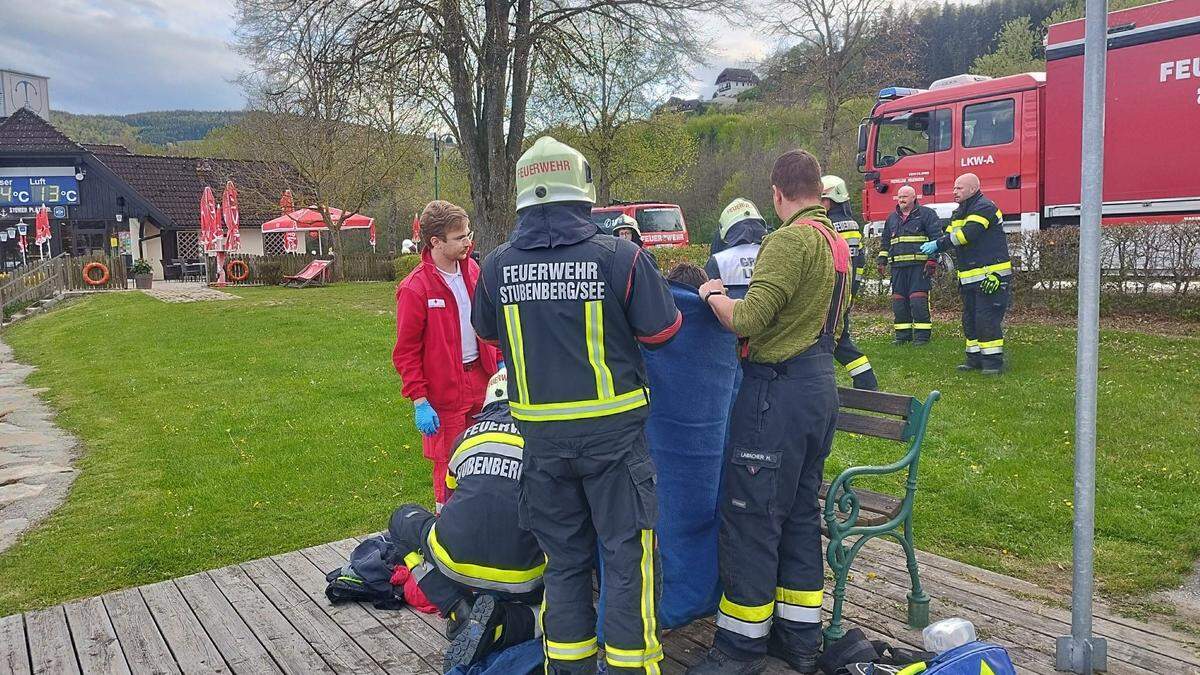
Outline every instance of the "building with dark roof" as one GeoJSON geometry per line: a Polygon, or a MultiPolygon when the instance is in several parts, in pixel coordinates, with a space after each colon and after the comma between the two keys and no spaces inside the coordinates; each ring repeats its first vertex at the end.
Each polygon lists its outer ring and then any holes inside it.
{"type": "Polygon", "coordinates": [[[717,88],[713,95],[714,102],[721,103],[729,103],[736,102],[739,94],[759,85],[761,81],[757,75],[748,69],[736,68],[725,68],[718,76],[716,80],[717,88]]]}
{"type": "MultiPolygon", "coordinates": [[[[218,201],[227,179],[239,185],[241,252],[260,255],[282,249],[282,235],[267,235],[266,242],[261,231],[262,223],[278,215],[277,210],[247,198],[247,186],[259,194],[281,194],[288,185],[268,186],[254,182],[285,174],[262,163],[233,160],[137,155],[121,145],[76,143],[48,122],[23,108],[0,120],[0,233],[24,224],[28,229],[29,252],[36,257],[32,226],[36,210],[44,203],[51,211],[52,236],[48,254],[87,255],[97,253],[145,258],[153,265],[157,278],[175,278],[179,270],[176,261],[204,257],[199,242],[199,199],[205,187],[211,187],[218,201]]],[[[0,241],[0,268],[11,267],[21,257],[15,241],[0,241]]]]}

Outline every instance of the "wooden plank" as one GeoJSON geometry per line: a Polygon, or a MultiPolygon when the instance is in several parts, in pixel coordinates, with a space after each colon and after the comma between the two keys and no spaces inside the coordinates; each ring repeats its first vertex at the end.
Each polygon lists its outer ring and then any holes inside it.
{"type": "Polygon", "coordinates": [[[244,571],[234,565],[209,572],[209,576],[266,649],[285,672],[301,673],[314,672],[332,672],[325,662],[262,593],[244,571]]]}
{"type": "Polygon", "coordinates": [[[31,670],[34,675],[42,674],[77,673],[81,672],[74,650],[63,606],[57,606],[30,612],[25,615],[26,631],[31,662],[31,670]]]}
{"type": "Polygon", "coordinates": [[[188,605],[177,587],[170,580],[141,587],[139,591],[181,671],[188,674],[215,673],[230,673],[229,669],[219,650],[188,605]]]}
{"type": "Polygon", "coordinates": [[[906,422],[895,419],[844,412],[839,412],[836,427],[839,431],[898,441],[902,441],[906,422]]]}
{"type": "MultiPolygon", "coordinates": [[[[396,610],[379,610],[367,604],[361,606],[385,626],[436,672],[440,670],[440,661],[448,642],[442,633],[431,628],[416,616],[412,608],[406,607],[396,610]]],[[[345,563],[346,559],[327,544],[302,550],[301,553],[321,570],[331,570],[345,563]]]]}
{"type": "MultiPolygon", "coordinates": [[[[413,614],[416,618],[424,623],[432,630],[444,635],[445,629],[445,620],[437,614],[431,614],[413,610],[413,614]]],[[[363,540],[378,533],[373,533],[359,537],[342,540],[331,544],[332,547],[344,553],[347,561],[355,546],[363,540]]]]}
{"type": "Polygon", "coordinates": [[[175,584],[233,672],[280,673],[280,669],[261,643],[206,574],[201,573],[176,579],[175,584]]]}
{"type": "Polygon", "coordinates": [[[130,673],[124,654],[102,600],[96,596],[85,600],[68,603],[64,607],[68,623],[81,668],[85,673],[124,675],[130,673]]]}
{"type": "Polygon", "coordinates": [[[29,675],[31,671],[29,656],[26,640],[23,615],[15,614],[0,619],[0,671],[17,675],[29,675]]]}
{"type": "Polygon", "coordinates": [[[839,387],[838,391],[840,407],[887,414],[907,418],[915,401],[914,397],[878,391],[871,391],[851,388],[839,387]]]}
{"type": "Polygon", "coordinates": [[[359,603],[330,603],[323,592],[327,584],[324,572],[298,551],[272,557],[276,563],[306,595],[343,629],[365,652],[369,654],[389,673],[427,673],[434,669],[419,658],[408,645],[401,641],[359,603]]]}
{"type": "Polygon", "coordinates": [[[102,599],[116,635],[120,643],[130,670],[135,675],[168,675],[180,672],[168,647],[142,597],[136,588],[105,594],[102,599]]]}
{"type": "Polygon", "coordinates": [[[317,605],[270,559],[260,559],[241,564],[242,568],[272,603],[293,625],[336,672],[345,673],[381,673],[386,672],[364,651],[317,605]]]}

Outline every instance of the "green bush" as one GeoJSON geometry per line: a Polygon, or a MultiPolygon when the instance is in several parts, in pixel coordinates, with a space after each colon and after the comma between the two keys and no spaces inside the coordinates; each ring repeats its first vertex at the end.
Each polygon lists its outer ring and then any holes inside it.
{"type": "Polygon", "coordinates": [[[393,262],[396,281],[403,280],[420,263],[421,259],[420,255],[416,254],[409,254],[396,257],[393,262]]]}
{"type": "Polygon", "coordinates": [[[710,257],[708,245],[691,245],[684,247],[659,247],[653,249],[653,254],[657,260],[660,270],[665,273],[680,262],[690,262],[703,267],[710,257]]]}

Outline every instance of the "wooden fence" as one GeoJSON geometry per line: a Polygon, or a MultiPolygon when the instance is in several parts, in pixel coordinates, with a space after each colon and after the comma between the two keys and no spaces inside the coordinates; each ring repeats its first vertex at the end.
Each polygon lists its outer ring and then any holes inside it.
{"type": "MultiPolygon", "coordinates": [[[[278,285],[284,276],[295,275],[318,256],[307,254],[289,254],[265,256],[246,254],[229,254],[226,263],[236,260],[244,261],[249,269],[249,276],[243,281],[234,281],[227,273],[226,282],[232,285],[278,285]]],[[[384,255],[365,253],[353,253],[334,257],[334,265],[329,272],[331,280],[340,280],[339,271],[344,270],[346,281],[358,282],[365,281],[389,281],[395,278],[394,260],[384,255]]],[[[215,258],[208,258],[208,277],[210,281],[217,279],[215,258]]]]}
{"type": "MultiPolygon", "coordinates": [[[[103,254],[65,258],[65,282],[67,290],[85,290],[90,291],[127,289],[128,274],[123,256],[107,256],[103,254]],[[83,271],[84,267],[93,262],[102,263],[109,272],[109,277],[105,283],[95,285],[87,283],[83,271]]],[[[99,279],[100,271],[94,270],[90,273],[92,279],[99,279]]]]}
{"type": "Polygon", "coordinates": [[[66,270],[69,258],[63,255],[29,264],[10,273],[0,284],[0,304],[5,318],[34,303],[54,296],[62,292],[66,285],[66,270]]]}

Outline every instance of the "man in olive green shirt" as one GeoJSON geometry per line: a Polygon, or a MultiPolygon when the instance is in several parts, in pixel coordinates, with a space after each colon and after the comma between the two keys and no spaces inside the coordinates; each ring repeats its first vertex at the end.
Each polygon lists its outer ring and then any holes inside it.
{"type": "Polygon", "coordinates": [[[824,578],[817,497],[825,459],[831,448],[838,407],[833,354],[836,331],[840,329],[850,290],[849,247],[832,226],[820,202],[822,170],[813,155],[798,149],[782,155],[772,168],[773,202],[784,226],[764,238],[748,293],[742,301],[728,299],[719,279],[701,286],[700,293],[722,324],[745,339],[748,358],[743,361],[743,379],[731,415],[720,499],[721,524],[718,554],[723,593],[718,609],[716,638],[705,661],[688,670],[689,675],[755,675],[764,671],[766,654],[777,656],[799,673],[815,673],[819,647],[824,578]]]}

